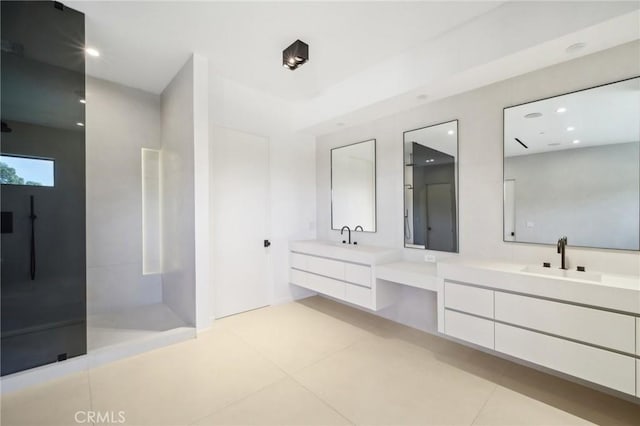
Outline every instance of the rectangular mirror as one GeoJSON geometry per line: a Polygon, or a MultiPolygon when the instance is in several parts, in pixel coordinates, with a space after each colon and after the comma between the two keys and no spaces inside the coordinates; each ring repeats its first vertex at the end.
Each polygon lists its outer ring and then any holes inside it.
{"type": "Polygon", "coordinates": [[[405,247],[452,252],[458,252],[458,160],[458,120],[448,122],[404,132],[404,235],[405,247]]]}
{"type": "Polygon", "coordinates": [[[331,214],[331,225],[333,230],[339,230],[344,226],[349,226],[351,230],[360,225],[364,232],[376,232],[376,139],[365,141],[331,149],[331,193],[332,197],[331,214]]]}
{"type": "Polygon", "coordinates": [[[511,107],[504,109],[504,241],[546,244],[555,244],[560,237],[567,236],[569,245],[609,249],[640,250],[640,81],[639,77],[511,107]]]}

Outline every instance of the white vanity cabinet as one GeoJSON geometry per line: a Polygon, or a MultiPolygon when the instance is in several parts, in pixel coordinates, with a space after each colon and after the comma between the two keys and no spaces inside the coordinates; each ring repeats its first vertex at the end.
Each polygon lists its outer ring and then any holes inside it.
{"type": "Polygon", "coordinates": [[[341,246],[328,242],[303,241],[290,243],[290,283],[358,306],[373,310],[377,310],[387,306],[395,300],[393,293],[382,283],[378,285],[374,277],[374,268],[376,263],[394,259],[397,255],[396,251],[384,248],[361,246],[341,246]]]}
{"type": "Polygon", "coordinates": [[[640,386],[640,319],[636,315],[616,312],[594,306],[585,306],[574,303],[506,291],[502,288],[444,279],[444,326],[442,330],[447,335],[516,358],[554,370],[631,395],[638,396],[636,381],[640,386]]]}

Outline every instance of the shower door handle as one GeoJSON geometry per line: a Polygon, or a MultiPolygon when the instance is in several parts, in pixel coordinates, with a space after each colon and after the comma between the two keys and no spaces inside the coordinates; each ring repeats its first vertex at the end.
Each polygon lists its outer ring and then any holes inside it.
{"type": "Polygon", "coordinates": [[[36,251],[35,228],[35,221],[38,217],[35,215],[34,202],[34,197],[32,194],[30,197],[30,213],[31,229],[30,252],[30,277],[32,281],[35,280],[36,270],[36,251]]]}

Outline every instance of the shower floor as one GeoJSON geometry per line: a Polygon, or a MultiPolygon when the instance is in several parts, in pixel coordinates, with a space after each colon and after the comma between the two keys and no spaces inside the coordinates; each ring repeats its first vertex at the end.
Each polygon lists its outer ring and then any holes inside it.
{"type": "Polygon", "coordinates": [[[182,320],[167,306],[163,304],[151,304],[106,314],[94,315],[88,315],[87,332],[87,343],[89,353],[96,350],[115,345],[154,338],[173,330],[180,329],[192,330],[194,328],[182,320]]]}

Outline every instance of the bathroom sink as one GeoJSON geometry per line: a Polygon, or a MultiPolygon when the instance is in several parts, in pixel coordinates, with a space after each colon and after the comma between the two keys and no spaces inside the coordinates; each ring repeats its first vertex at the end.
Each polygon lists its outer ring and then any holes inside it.
{"type": "Polygon", "coordinates": [[[539,266],[529,265],[520,270],[522,272],[553,277],[572,279],[577,279],[595,282],[602,282],[602,276],[600,273],[590,272],[584,272],[572,270],[565,270],[553,267],[549,268],[539,266]]]}

